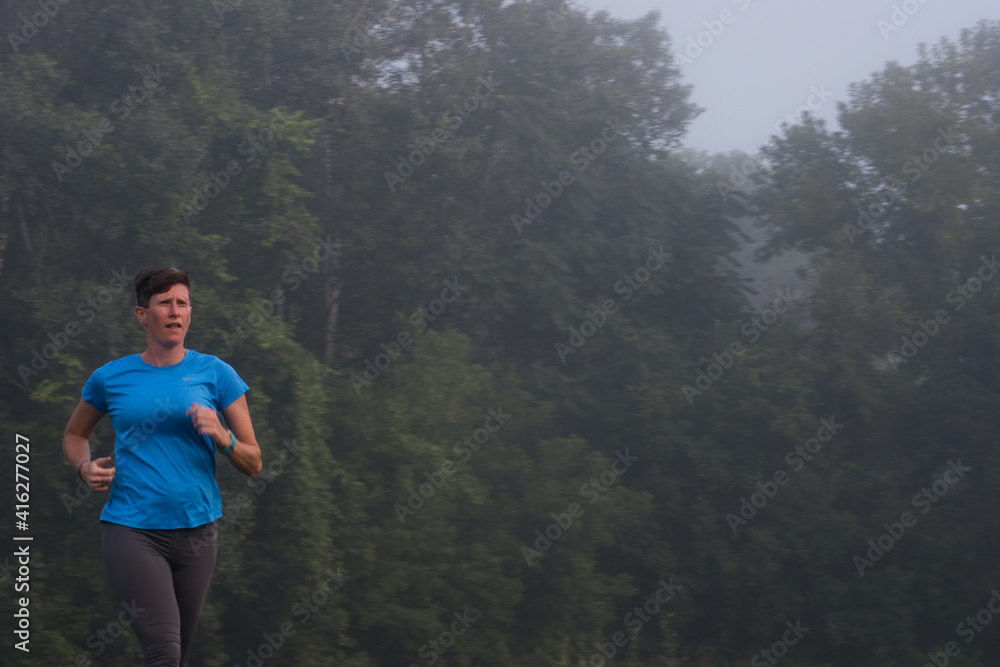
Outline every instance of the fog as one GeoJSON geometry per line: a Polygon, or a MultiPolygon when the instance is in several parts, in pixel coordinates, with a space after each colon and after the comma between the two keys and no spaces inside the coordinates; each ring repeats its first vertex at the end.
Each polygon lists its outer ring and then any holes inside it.
{"type": "Polygon", "coordinates": [[[591,11],[605,10],[615,17],[638,18],[652,11],[660,12],[660,24],[672,38],[672,52],[678,60],[685,80],[694,86],[693,100],[706,111],[691,124],[685,143],[690,147],[711,152],[756,151],[778,132],[777,127],[805,107],[837,128],[837,103],[848,100],[848,85],[865,80],[891,60],[907,66],[916,61],[919,44],[935,45],[944,37],[957,41],[963,29],[972,28],[979,21],[1000,19],[1000,3],[984,0],[912,0],[908,2],[884,0],[845,0],[837,2],[795,2],[788,0],[716,0],[689,3],[683,0],[578,0],[579,5],[591,11]]]}
{"type": "Polygon", "coordinates": [[[61,0],[0,0],[0,407],[4,551],[0,552],[1,666],[131,667],[189,649],[191,667],[995,667],[1000,650],[1000,410],[1000,23],[996,4],[960,1],[662,3],[659,23],[642,18],[650,5],[615,3],[611,15],[562,0],[153,0],[97,5],[61,0]]]}

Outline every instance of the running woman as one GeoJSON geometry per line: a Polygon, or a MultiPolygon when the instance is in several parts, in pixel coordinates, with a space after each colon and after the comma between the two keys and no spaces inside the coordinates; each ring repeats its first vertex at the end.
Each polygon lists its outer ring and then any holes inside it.
{"type": "Polygon", "coordinates": [[[64,432],[63,450],[68,461],[91,490],[111,492],[101,514],[103,563],[116,599],[141,610],[131,624],[141,644],[146,667],[179,667],[187,658],[214,569],[217,550],[215,521],[222,516],[221,496],[215,477],[217,451],[242,473],[256,478],[261,469],[261,454],[254,433],[245,394],[249,387],[230,366],[216,357],[185,349],[184,342],[191,320],[192,307],[188,272],[171,267],[154,267],[135,276],[136,317],[146,330],[146,350],[112,361],[93,372],[82,390],[82,396],[64,432]],[[116,437],[114,455],[91,460],[89,438],[103,415],[109,414],[116,437]]]}

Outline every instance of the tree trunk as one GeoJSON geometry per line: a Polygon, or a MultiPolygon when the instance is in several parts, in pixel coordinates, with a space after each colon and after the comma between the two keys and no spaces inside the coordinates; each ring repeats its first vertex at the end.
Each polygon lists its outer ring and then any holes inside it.
{"type": "MultiPolygon", "coordinates": [[[[0,281],[2,281],[3,272],[8,240],[8,226],[9,204],[10,197],[9,193],[4,195],[0,201],[0,281]]],[[[6,173],[3,180],[6,180],[7,176],[6,173]]]]}
{"type": "Polygon", "coordinates": [[[329,259],[325,265],[324,274],[324,282],[326,313],[324,360],[327,365],[332,365],[335,359],[336,354],[339,308],[339,300],[341,291],[340,268],[340,242],[339,237],[333,243],[336,248],[335,255],[329,259]]]}
{"type": "MultiPolygon", "coordinates": [[[[326,365],[332,365],[336,359],[339,316],[339,303],[342,283],[340,275],[341,267],[341,240],[339,234],[334,237],[330,252],[331,256],[323,264],[324,288],[326,315],[323,358],[326,365]]],[[[333,220],[332,210],[334,202],[343,190],[334,186],[333,168],[334,162],[332,135],[328,131],[324,139],[324,163],[325,203],[327,210],[332,212],[328,219],[333,220]]]]}

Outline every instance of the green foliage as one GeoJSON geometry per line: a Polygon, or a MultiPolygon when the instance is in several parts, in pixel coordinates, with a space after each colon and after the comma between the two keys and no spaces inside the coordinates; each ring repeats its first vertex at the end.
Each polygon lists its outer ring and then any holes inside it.
{"type": "MultiPolygon", "coordinates": [[[[184,2],[124,2],[98,10],[69,3],[16,52],[0,48],[0,303],[8,317],[0,327],[1,417],[10,431],[32,438],[32,663],[134,665],[142,658],[129,631],[97,653],[87,640],[116,614],[101,564],[99,513],[104,499],[79,485],[60,453],[61,432],[92,370],[145,344],[133,314],[131,279],[140,268],[163,264],[190,268],[194,311],[187,346],[225,359],[244,377],[265,471],[253,481],[220,464],[224,508],[218,561],[192,660],[193,665],[250,664],[269,633],[295,628],[265,665],[579,665],[620,632],[629,640],[614,658],[624,665],[744,665],[798,620],[811,629],[783,662],[808,666],[913,664],[957,638],[955,625],[984,606],[995,584],[997,433],[997,281],[961,295],[999,249],[998,24],[985,23],[853,87],[837,133],[809,117],[766,146],[738,195],[723,187],[748,156],[682,153],[684,128],[698,113],[654,16],[626,22],[556,1],[372,2],[184,2]],[[917,522],[859,576],[856,559],[908,510],[917,522]],[[958,458],[973,469],[923,514],[915,502],[958,458]],[[942,309],[948,317],[913,355],[901,351],[942,309]],[[773,291],[795,286],[794,305],[773,312],[773,291]],[[805,261],[808,276],[792,285],[790,266],[805,261]],[[655,602],[665,581],[678,587],[668,602],[655,602]],[[843,426],[822,443],[822,420],[843,426]]],[[[999,642],[987,631],[961,650],[965,665],[987,665],[999,642]]],[[[112,452],[115,435],[105,419],[90,440],[95,455],[112,452]]],[[[9,642],[0,649],[2,664],[28,664],[9,642]]],[[[4,569],[0,606],[12,610],[15,594],[4,569]]]]}

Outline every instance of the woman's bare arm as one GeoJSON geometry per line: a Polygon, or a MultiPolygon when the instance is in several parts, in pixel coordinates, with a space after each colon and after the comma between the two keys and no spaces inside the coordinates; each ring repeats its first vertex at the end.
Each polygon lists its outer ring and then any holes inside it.
{"type": "Polygon", "coordinates": [[[245,393],[221,411],[230,429],[236,437],[236,445],[228,457],[235,468],[244,474],[255,477],[259,474],[262,468],[262,458],[260,448],[256,441],[245,393]]]}
{"type": "Polygon", "coordinates": [[[92,490],[109,490],[115,472],[115,467],[103,467],[112,460],[109,456],[91,462],[89,439],[104,414],[85,401],[81,399],[67,425],[64,433],[63,452],[73,469],[79,471],[80,475],[92,490]]]}

